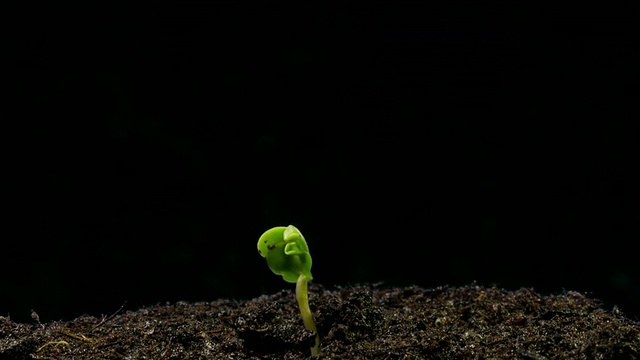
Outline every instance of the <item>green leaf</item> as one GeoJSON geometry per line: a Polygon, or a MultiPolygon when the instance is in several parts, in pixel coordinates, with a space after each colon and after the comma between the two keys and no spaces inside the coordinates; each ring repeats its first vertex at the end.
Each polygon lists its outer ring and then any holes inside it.
{"type": "Polygon", "coordinates": [[[311,271],[312,261],[306,241],[299,230],[293,224],[287,227],[279,226],[268,230],[259,238],[257,246],[260,255],[266,258],[267,263],[272,272],[283,277],[286,282],[295,283],[302,274],[309,280],[312,280],[311,271]]]}

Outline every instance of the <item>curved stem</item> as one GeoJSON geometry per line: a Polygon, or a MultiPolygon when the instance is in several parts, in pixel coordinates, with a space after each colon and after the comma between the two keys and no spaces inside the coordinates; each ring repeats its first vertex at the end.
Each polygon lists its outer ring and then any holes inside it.
{"type": "Polygon", "coordinates": [[[307,284],[309,280],[305,275],[300,275],[296,283],[296,297],[298,302],[302,317],[305,328],[312,331],[316,332],[316,337],[315,346],[311,348],[312,356],[317,356],[319,353],[319,346],[320,340],[311,311],[309,305],[308,301],[308,297],[307,284]]]}

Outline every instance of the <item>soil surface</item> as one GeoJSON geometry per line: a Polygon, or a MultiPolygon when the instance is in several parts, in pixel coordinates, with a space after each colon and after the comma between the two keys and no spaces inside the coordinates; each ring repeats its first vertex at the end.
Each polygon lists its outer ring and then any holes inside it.
{"type": "MultiPolygon", "coordinates": [[[[311,284],[309,298],[321,340],[319,359],[524,359],[528,360],[559,359],[640,359],[640,323],[625,317],[620,309],[604,310],[599,301],[575,292],[546,296],[525,288],[515,291],[472,285],[458,288],[446,287],[427,289],[416,287],[392,288],[371,284],[337,288],[330,290],[311,284]]],[[[5,317],[0,317],[0,359],[308,359],[315,335],[304,328],[292,289],[246,301],[221,300],[204,303],[179,302],[112,314],[98,318],[85,316],[66,322],[39,323],[34,313],[34,324],[16,323],[5,317]]]]}

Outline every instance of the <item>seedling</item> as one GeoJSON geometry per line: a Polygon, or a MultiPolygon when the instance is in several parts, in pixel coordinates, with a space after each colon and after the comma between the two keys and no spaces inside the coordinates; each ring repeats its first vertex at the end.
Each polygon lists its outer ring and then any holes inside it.
{"type": "Polygon", "coordinates": [[[272,272],[283,277],[285,281],[292,283],[296,283],[296,297],[301,313],[305,328],[316,333],[315,345],[310,349],[313,356],[319,355],[319,345],[320,341],[313,317],[308,304],[308,292],[307,287],[308,281],[312,280],[311,269],[312,261],[306,241],[298,229],[293,224],[287,227],[275,227],[266,231],[259,239],[257,245],[258,251],[262,257],[266,258],[267,263],[272,272]]]}

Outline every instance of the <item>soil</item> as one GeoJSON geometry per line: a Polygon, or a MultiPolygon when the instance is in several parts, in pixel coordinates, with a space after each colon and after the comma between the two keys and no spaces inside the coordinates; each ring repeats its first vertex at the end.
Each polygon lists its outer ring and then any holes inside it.
{"type": "MultiPolygon", "coordinates": [[[[604,310],[599,301],[576,292],[543,296],[526,287],[516,291],[472,285],[457,288],[447,287],[427,289],[417,287],[387,288],[377,283],[329,289],[311,283],[309,290],[309,299],[321,340],[319,359],[522,359],[527,360],[560,359],[640,359],[640,323],[624,316],[620,309],[604,310]]],[[[32,324],[15,323],[6,317],[0,317],[0,359],[308,359],[316,335],[304,328],[292,289],[250,300],[220,300],[212,302],[163,304],[99,317],[84,316],[68,322],[39,323],[36,313],[32,324]]]]}

